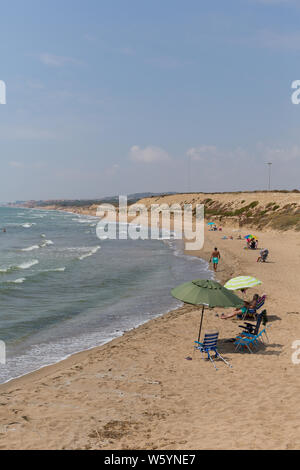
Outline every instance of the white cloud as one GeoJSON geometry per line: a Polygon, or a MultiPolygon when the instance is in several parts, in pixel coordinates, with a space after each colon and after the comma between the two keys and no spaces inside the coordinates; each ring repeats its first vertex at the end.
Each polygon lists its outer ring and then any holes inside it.
{"type": "Polygon", "coordinates": [[[218,152],[217,148],[216,146],[212,146],[202,145],[204,146],[190,148],[187,152],[187,156],[192,158],[192,160],[205,161],[208,157],[217,156],[218,152]]]}
{"type": "Polygon", "coordinates": [[[42,63],[47,66],[54,67],[62,67],[66,65],[82,65],[82,62],[76,59],[69,57],[60,56],[52,54],[47,53],[43,53],[39,55],[39,58],[42,63]]]}
{"type": "Polygon", "coordinates": [[[138,146],[133,146],[130,150],[130,159],[137,162],[146,163],[154,163],[158,162],[169,161],[170,157],[168,153],[163,149],[159,147],[151,146],[146,147],[143,149],[138,146]]]}
{"type": "Polygon", "coordinates": [[[11,167],[16,168],[23,168],[24,165],[20,162],[16,161],[10,161],[9,164],[11,167]]]}
{"type": "Polygon", "coordinates": [[[105,172],[107,176],[112,176],[116,175],[119,171],[120,169],[120,165],[116,164],[113,164],[111,167],[107,168],[105,172]]]}
{"type": "Polygon", "coordinates": [[[259,153],[264,157],[266,162],[289,162],[297,160],[300,162],[300,146],[296,145],[289,147],[284,148],[282,147],[270,147],[259,144],[258,149],[259,153]]]}

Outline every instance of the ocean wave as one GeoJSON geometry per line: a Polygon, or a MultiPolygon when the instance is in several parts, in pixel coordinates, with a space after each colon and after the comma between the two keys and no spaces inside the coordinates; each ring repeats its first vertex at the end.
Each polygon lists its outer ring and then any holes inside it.
{"type": "Polygon", "coordinates": [[[94,222],[94,220],[88,219],[78,219],[77,221],[82,224],[90,224],[94,222]]]}
{"type": "Polygon", "coordinates": [[[60,268],[55,268],[44,271],[45,272],[64,272],[66,269],[66,267],[62,267],[60,268]]]}
{"type": "Polygon", "coordinates": [[[86,258],[90,257],[95,254],[99,251],[101,247],[100,246],[96,246],[98,247],[95,247],[89,252],[77,258],[80,260],[82,260],[86,258]]]}
{"type": "Polygon", "coordinates": [[[24,228],[30,228],[34,225],[36,225],[36,223],[27,223],[20,225],[24,228]]]}
{"type": "Polygon", "coordinates": [[[54,242],[50,240],[45,240],[45,242],[39,246],[44,247],[54,245],[54,242]]]}
{"type": "Polygon", "coordinates": [[[5,281],[5,283],[20,284],[24,283],[26,280],[26,278],[18,278],[20,279],[12,280],[5,281]]]}
{"type": "Polygon", "coordinates": [[[0,268],[0,273],[4,273],[3,274],[18,270],[23,270],[28,269],[35,265],[39,263],[39,261],[37,260],[29,260],[31,261],[24,262],[18,265],[13,265],[9,266],[6,268],[0,268]]]}
{"type": "Polygon", "coordinates": [[[25,252],[29,252],[40,248],[40,246],[38,245],[33,245],[33,246],[26,248],[22,249],[21,251],[25,252]]]}
{"type": "Polygon", "coordinates": [[[35,265],[39,264],[39,261],[37,260],[31,260],[26,262],[19,264],[21,265],[16,266],[17,269],[28,269],[35,265]]]}

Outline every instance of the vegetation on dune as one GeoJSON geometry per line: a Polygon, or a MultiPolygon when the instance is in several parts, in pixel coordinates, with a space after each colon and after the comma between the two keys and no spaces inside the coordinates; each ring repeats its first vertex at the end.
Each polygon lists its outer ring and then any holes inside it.
{"type": "Polygon", "coordinates": [[[51,205],[58,205],[61,207],[76,207],[80,208],[80,207],[84,208],[89,207],[96,204],[101,204],[101,200],[62,200],[58,201],[41,201],[36,203],[36,207],[45,207],[51,205]]]}
{"type": "Polygon", "coordinates": [[[300,231],[300,206],[296,203],[291,203],[281,206],[274,202],[270,202],[265,205],[256,200],[245,205],[245,200],[240,201],[236,200],[224,203],[210,198],[205,200],[201,201],[205,206],[205,214],[208,219],[224,224],[229,219],[240,226],[251,226],[260,229],[267,227],[282,231],[292,229],[300,231]]]}
{"type": "MultiPolygon", "coordinates": [[[[186,193],[180,194],[176,194],[176,196],[183,196],[179,200],[180,205],[189,204],[193,206],[193,215],[196,215],[196,204],[203,204],[205,207],[205,215],[207,219],[224,225],[228,222],[239,227],[247,226],[259,229],[267,228],[267,227],[282,231],[292,229],[300,232],[300,202],[280,202],[286,198],[278,197],[277,202],[275,193],[300,193],[299,190],[288,191],[286,190],[279,190],[270,192],[266,191],[250,191],[226,193],[190,193],[194,198],[188,198],[186,193]],[[270,202],[263,202],[264,196],[259,201],[259,193],[274,194],[274,200],[270,202]],[[254,199],[250,202],[245,199],[241,199],[241,194],[252,194],[254,199]],[[224,198],[218,196],[224,194],[224,198]]],[[[30,201],[31,206],[27,202],[25,207],[43,207],[52,205],[63,208],[77,208],[88,209],[94,206],[102,203],[107,204],[118,205],[118,197],[111,198],[79,200],[30,201]]],[[[148,199],[147,204],[156,203],[171,203],[169,199],[163,199],[174,195],[174,193],[159,194],[148,196],[148,192],[141,194],[136,194],[128,196],[128,205],[132,204],[138,201],[144,202],[144,199],[148,199]]]]}

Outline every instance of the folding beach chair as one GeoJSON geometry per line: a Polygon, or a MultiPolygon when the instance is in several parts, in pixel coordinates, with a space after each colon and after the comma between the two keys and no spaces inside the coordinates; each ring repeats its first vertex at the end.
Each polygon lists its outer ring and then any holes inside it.
{"type": "Polygon", "coordinates": [[[206,353],[207,355],[207,359],[209,359],[213,364],[216,370],[218,370],[214,362],[210,353],[212,350],[215,354],[215,358],[220,358],[224,363],[230,367],[232,367],[219,353],[217,349],[217,344],[218,340],[219,332],[214,332],[216,333],[205,333],[203,344],[197,341],[194,342],[198,345],[194,348],[200,350],[201,354],[206,353]]]}
{"type": "Polygon", "coordinates": [[[236,349],[237,350],[244,346],[252,353],[251,345],[258,346],[259,342],[263,342],[263,334],[265,335],[268,341],[268,336],[266,330],[267,326],[260,331],[262,321],[265,327],[267,322],[266,309],[260,314],[258,314],[256,324],[247,323],[239,326],[244,330],[241,334],[241,336],[238,336],[235,341],[236,349]]]}
{"type": "Polygon", "coordinates": [[[237,337],[235,343],[234,343],[236,346],[236,350],[240,349],[240,348],[245,347],[250,351],[248,352],[253,353],[253,351],[250,346],[252,345],[255,346],[257,345],[258,340],[257,336],[250,337],[244,336],[240,337],[237,337]]]}
{"type": "Polygon", "coordinates": [[[256,304],[255,308],[251,309],[248,309],[244,314],[242,318],[244,321],[246,317],[250,315],[250,316],[254,317],[257,315],[257,311],[261,309],[264,306],[266,298],[266,294],[265,294],[261,297],[260,297],[256,303],[256,304]]]}
{"type": "Polygon", "coordinates": [[[257,301],[256,306],[256,311],[260,310],[263,306],[265,303],[266,298],[266,294],[265,294],[257,301]]]}
{"type": "Polygon", "coordinates": [[[245,320],[247,316],[251,316],[251,317],[255,318],[256,312],[256,308],[251,308],[253,309],[247,309],[243,315],[242,320],[245,320]]]}
{"type": "Polygon", "coordinates": [[[257,316],[256,324],[245,322],[244,325],[240,325],[238,326],[244,330],[242,334],[248,333],[249,334],[254,335],[258,335],[261,325],[262,321],[264,326],[266,325],[268,321],[267,316],[267,312],[268,311],[264,310],[259,314],[257,316]]]}

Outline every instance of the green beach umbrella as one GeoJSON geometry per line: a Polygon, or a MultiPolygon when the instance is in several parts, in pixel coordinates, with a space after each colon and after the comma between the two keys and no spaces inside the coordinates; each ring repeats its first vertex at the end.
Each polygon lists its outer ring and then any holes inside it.
{"type": "Polygon", "coordinates": [[[202,305],[202,312],[198,340],[199,341],[201,333],[203,318],[205,307],[213,308],[216,307],[228,308],[233,307],[239,307],[243,305],[243,300],[217,282],[216,281],[200,279],[185,283],[175,288],[171,292],[172,296],[186,303],[194,305],[202,305]]]}
{"type": "Polygon", "coordinates": [[[227,289],[233,291],[231,290],[236,290],[245,289],[257,286],[261,284],[262,284],[262,282],[254,277],[250,276],[239,276],[228,281],[224,286],[227,289]]]}

